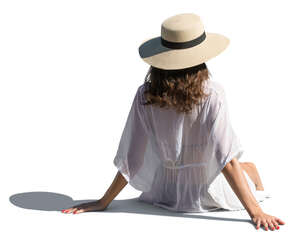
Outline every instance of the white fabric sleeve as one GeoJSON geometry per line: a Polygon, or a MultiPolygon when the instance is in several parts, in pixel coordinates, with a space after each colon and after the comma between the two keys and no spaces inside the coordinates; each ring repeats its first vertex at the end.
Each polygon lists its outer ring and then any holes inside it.
{"type": "Polygon", "coordinates": [[[148,141],[149,143],[146,129],[145,124],[143,121],[143,110],[144,106],[140,104],[139,87],[134,98],[125,126],[122,133],[117,152],[113,162],[114,164],[126,179],[128,183],[138,190],[142,191],[149,188],[146,177],[143,172],[142,166],[144,165],[144,157],[148,141]]]}
{"type": "Polygon", "coordinates": [[[208,119],[208,126],[210,126],[209,133],[210,134],[208,142],[208,170],[207,168],[208,175],[207,182],[209,186],[215,178],[220,174],[225,165],[229,162],[234,158],[240,159],[244,151],[239,139],[236,134],[231,124],[227,102],[225,92],[223,88],[221,88],[216,99],[213,102],[210,107],[208,119]]]}

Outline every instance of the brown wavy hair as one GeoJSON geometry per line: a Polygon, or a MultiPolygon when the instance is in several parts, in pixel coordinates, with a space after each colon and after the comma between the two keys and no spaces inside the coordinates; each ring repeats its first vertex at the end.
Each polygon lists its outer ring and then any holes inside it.
{"type": "Polygon", "coordinates": [[[145,77],[144,85],[145,85],[144,97],[146,101],[141,104],[146,105],[152,104],[163,108],[168,108],[172,107],[175,108],[176,112],[182,112],[189,113],[192,109],[194,105],[199,105],[204,99],[209,94],[204,93],[204,83],[210,78],[211,74],[208,69],[205,63],[200,64],[192,67],[182,69],[170,70],[166,70],[157,68],[151,65],[145,77]]]}

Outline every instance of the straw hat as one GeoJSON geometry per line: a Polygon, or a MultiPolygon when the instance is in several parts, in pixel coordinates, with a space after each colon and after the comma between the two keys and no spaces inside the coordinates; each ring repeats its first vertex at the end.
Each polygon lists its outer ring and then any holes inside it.
{"type": "Polygon", "coordinates": [[[228,38],[220,34],[206,32],[199,16],[192,13],[185,13],[172,16],[163,21],[161,28],[161,36],[146,39],[139,47],[139,55],[148,64],[161,69],[181,69],[191,67],[205,62],[221,53],[228,45],[230,41],[228,38]]]}

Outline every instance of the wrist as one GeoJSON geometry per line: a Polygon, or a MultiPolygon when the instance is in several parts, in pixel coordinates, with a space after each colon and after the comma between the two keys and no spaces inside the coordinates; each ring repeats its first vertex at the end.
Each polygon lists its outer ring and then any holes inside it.
{"type": "Polygon", "coordinates": [[[263,211],[259,205],[256,205],[254,206],[250,209],[248,211],[249,214],[252,219],[255,215],[262,213],[263,211]]]}
{"type": "Polygon", "coordinates": [[[109,200],[104,197],[106,196],[104,196],[98,200],[101,205],[108,206],[110,202],[109,200]]]}

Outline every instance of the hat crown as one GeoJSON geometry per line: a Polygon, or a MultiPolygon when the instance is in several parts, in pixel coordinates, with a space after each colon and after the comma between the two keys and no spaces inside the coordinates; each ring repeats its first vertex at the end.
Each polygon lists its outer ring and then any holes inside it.
{"type": "Polygon", "coordinates": [[[200,17],[198,15],[191,13],[185,13],[181,14],[175,15],[164,20],[161,26],[161,38],[168,41],[173,42],[184,42],[192,40],[200,36],[204,31],[204,27],[200,17]]]}

